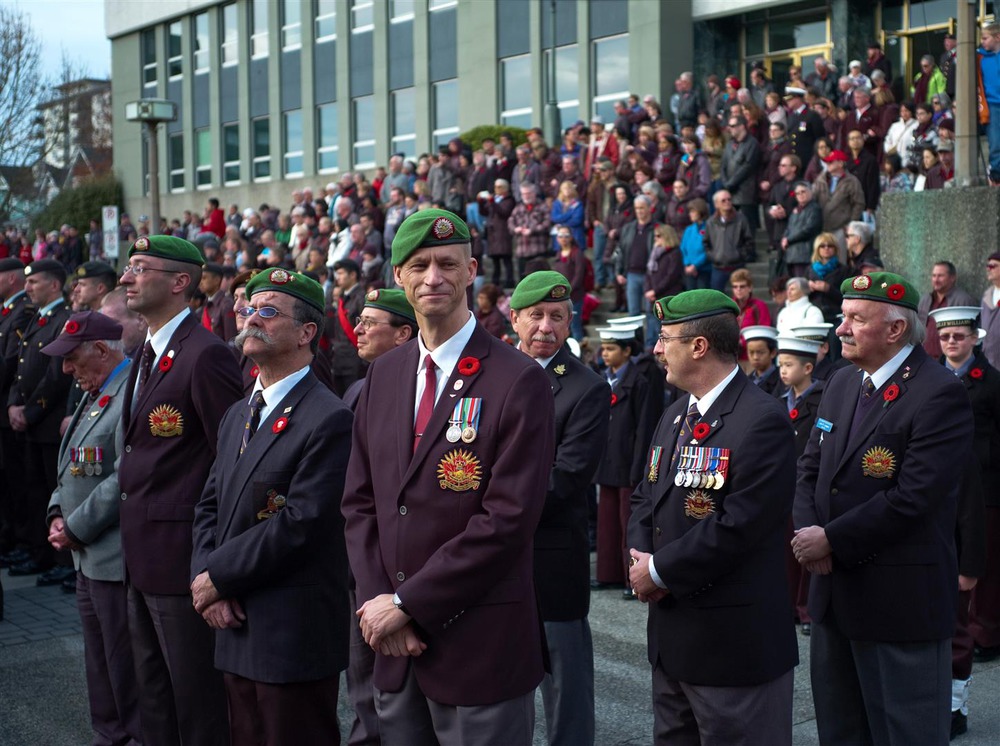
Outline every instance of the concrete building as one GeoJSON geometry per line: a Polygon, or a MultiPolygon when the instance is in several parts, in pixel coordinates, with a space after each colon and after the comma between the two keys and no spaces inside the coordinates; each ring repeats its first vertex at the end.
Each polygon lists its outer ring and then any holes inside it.
{"type": "MultiPolygon", "coordinates": [[[[745,75],[759,61],[780,86],[792,64],[809,72],[816,56],[830,57],[843,71],[851,58],[864,59],[867,42],[879,39],[892,63],[900,95],[912,77],[921,53],[941,54],[943,35],[953,28],[954,0],[458,0],[162,0],[158,3],[105,0],[106,31],[112,42],[115,168],[124,185],[128,213],[148,211],[145,149],[141,127],[122,116],[126,102],[149,97],[168,98],[178,104],[178,120],[161,127],[159,155],[162,215],[173,216],[200,206],[209,194],[238,205],[287,204],[291,190],[303,185],[321,187],[344,172],[386,163],[391,152],[418,155],[478,124],[541,125],[547,91],[546,61],[555,54],[555,96],[564,126],[595,112],[608,116],[614,101],[630,93],[655,95],[666,108],[677,74],[692,68],[701,80],[709,73],[745,75]]],[[[993,0],[975,0],[981,19],[993,12],[993,0]]]]}

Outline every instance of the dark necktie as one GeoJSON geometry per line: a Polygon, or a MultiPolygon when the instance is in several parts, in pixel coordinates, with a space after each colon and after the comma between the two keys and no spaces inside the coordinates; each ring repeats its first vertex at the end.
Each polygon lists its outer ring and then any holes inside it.
{"type": "Polygon", "coordinates": [[[682,448],[690,439],[694,428],[700,418],[700,413],[695,403],[691,403],[682,427],[678,435],[675,446],[671,462],[671,468],[675,465],[682,448]]]}
{"type": "Polygon", "coordinates": [[[151,342],[147,340],[143,348],[142,354],[140,359],[139,376],[137,391],[140,391],[147,381],[149,377],[154,357],[154,351],[151,345],[151,342]]]}
{"type": "Polygon", "coordinates": [[[256,431],[259,425],[261,417],[261,412],[265,405],[265,402],[262,390],[256,391],[249,404],[249,411],[242,439],[240,450],[240,455],[242,455],[256,431]]]}
{"type": "Polygon", "coordinates": [[[425,384],[418,409],[414,429],[414,442],[413,449],[415,453],[433,412],[435,401],[437,377],[436,372],[436,367],[430,354],[427,354],[424,361],[425,375],[425,384]]]}
{"type": "Polygon", "coordinates": [[[876,400],[874,396],[876,388],[871,377],[866,375],[862,387],[861,395],[858,400],[851,426],[852,433],[856,430],[876,400]]]}

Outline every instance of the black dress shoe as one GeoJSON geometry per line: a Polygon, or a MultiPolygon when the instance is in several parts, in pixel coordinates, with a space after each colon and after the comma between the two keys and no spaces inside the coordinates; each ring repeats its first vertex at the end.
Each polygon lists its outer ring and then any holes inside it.
{"type": "Polygon", "coordinates": [[[28,561],[15,565],[11,566],[8,571],[9,576],[22,576],[35,575],[44,572],[50,568],[50,565],[44,565],[33,560],[28,561]]]}
{"type": "Polygon", "coordinates": [[[75,573],[74,575],[62,581],[61,586],[63,592],[69,594],[75,594],[76,590],[76,578],[75,573]]]}
{"type": "Polygon", "coordinates": [[[21,548],[7,553],[0,555],[0,567],[12,567],[12,566],[24,563],[30,560],[30,554],[21,548]]]}
{"type": "Polygon", "coordinates": [[[67,579],[72,577],[75,578],[75,570],[71,568],[56,566],[40,574],[36,580],[36,585],[41,586],[46,586],[61,585],[67,579]]]}
{"type": "Polygon", "coordinates": [[[591,579],[590,586],[592,590],[603,590],[621,587],[616,583],[609,583],[601,582],[595,579],[591,579]]]}
{"type": "Polygon", "coordinates": [[[960,710],[955,710],[951,714],[950,740],[954,739],[958,736],[966,733],[968,729],[967,720],[967,716],[963,714],[960,710]]]}
{"type": "Polygon", "coordinates": [[[622,596],[623,600],[627,600],[629,601],[633,600],[637,600],[637,596],[632,589],[627,588],[622,591],[622,596]]]}
{"type": "Polygon", "coordinates": [[[800,631],[803,636],[811,636],[811,623],[805,622],[801,624],[800,631]]]}
{"type": "Polygon", "coordinates": [[[975,662],[988,662],[1000,657],[1000,646],[982,647],[977,645],[974,649],[974,653],[973,657],[975,662]]]}

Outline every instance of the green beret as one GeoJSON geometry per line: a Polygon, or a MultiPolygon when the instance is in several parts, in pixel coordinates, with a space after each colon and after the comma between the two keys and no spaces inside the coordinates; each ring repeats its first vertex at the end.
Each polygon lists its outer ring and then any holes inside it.
{"type": "Polygon", "coordinates": [[[257,273],[246,283],[246,294],[248,301],[256,292],[269,291],[284,293],[302,300],[321,311],[325,311],[325,298],[323,288],[318,282],[299,273],[280,268],[274,268],[257,273]]]}
{"type": "Polygon", "coordinates": [[[462,219],[450,211],[438,209],[421,210],[406,218],[399,226],[392,242],[391,263],[395,266],[401,266],[414,251],[420,248],[466,243],[471,241],[468,227],[462,219]]]}
{"type": "Polygon", "coordinates": [[[915,287],[908,281],[898,274],[887,272],[875,272],[868,275],[861,275],[843,280],[840,288],[844,299],[861,299],[888,303],[901,306],[913,310],[917,310],[919,295],[915,287]]]}
{"type": "Polygon", "coordinates": [[[532,273],[521,280],[516,287],[510,299],[510,309],[519,310],[539,303],[550,301],[554,302],[570,300],[571,287],[565,276],[558,272],[550,270],[545,270],[532,273]]]}
{"type": "Polygon", "coordinates": [[[662,324],[677,324],[725,313],[731,313],[735,316],[739,316],[739,307],[732,299],[720,291],[709,289],[697,289],[683,292],[674,296],[669,296],[656,300],[653,305],[653,311],[662,324]]]}
{"type": "Polygon", "coordinates": [[[160,235],[140,236],[129,249],[128,257],[138,256],[153,256],[171,260],[195,264],[201,267],[204,263],[204,258],[200,250],[192,243],[186,240],[172,236],[160,235]]]}
{"type": "Polygon", "coordinates": [[[384,310],[388,312],[402,317],[415,323],[416,319],[415,314],[403,291],[398,289],[373,289],[366,294],[364,307],[384,310]]]}

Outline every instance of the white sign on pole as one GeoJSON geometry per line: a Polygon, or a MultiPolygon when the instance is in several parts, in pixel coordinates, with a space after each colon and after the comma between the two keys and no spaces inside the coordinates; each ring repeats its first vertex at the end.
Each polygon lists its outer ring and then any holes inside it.
{"type": "Polygon", "coordinates": [[[102,209],[102,223],[104,254],[106,259],[117,259],[119,251],[119,208],[116,206],[104,206],[102,209]]]}

